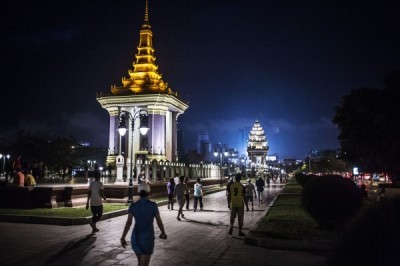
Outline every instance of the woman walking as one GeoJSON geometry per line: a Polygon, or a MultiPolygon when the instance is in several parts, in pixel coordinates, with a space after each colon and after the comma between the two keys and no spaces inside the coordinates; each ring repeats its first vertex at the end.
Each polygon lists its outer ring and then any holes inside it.
{"type": "Polygon", "coordinates": [[[128,217],[120,240],[123,248],[126,248],[127,244],[125,238],[131,226],[133,217],[135,218],[135,223],[131,237],[131,246],[137,257],[139,266],[149,265],[154,248],[154,217],[161,232],[160,239],[166,239],[167,237],[159,212],[158,207],[156,203],[148,199],[150,188],[147,183],[140,184],[138,189],[139,191],[140,199],[136,202],[131,203],[128,212],[128,217]]]}

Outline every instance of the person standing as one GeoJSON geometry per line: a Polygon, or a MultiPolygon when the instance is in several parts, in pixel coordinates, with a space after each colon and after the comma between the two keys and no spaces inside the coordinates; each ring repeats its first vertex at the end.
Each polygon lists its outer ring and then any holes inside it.
{"type": "Polygon", "coordinates": [[[263,179],[262,179],[260,175],[256,181],[255,185],[256,185],[258,197],[259,203],[260,205],[263,201],[263,193],[265,185],[265,183],[263,179]]]}
{"type": "Polygon", "coordinates": [[[186,209],[187,210],[189,210],[189,205],[190,195],[190,191],[188,183],[188,178],[187,176],[184,180],[184,182],[188,188],[188,189],[187,193],[185,193],[186,209]]]}
{"type": "Polygon", "coordinates": [[[152,254],[154,250],[154,220],[155,217],[158,226],[161,231],[160,238],[163,239],[167,239],[163,223],[156,203],[148,199],[150,188],[147,183],[143,183],[138,186],[138,188],[140,199],[136,202],[131,203],[128,210],[128,217],[120,240],[122,248],[126,248],[127,244],[125,238],[131,226],[133,218],[135,218],[135,224],[131,236],[131,246],[138,259],[138,265],[149,265],[152,254]]]}
{"type": "Polygon", "coordinates": [[[88,196],[86,205],[86,209],[90,208],[89,207],[89,200],[92,214],[92,220],[90,224],[90,225],[92,229],[92,233],[95,233],[99,231],[99,230],[96,225],[97,222],[101,219],[103,211],[103,208],[102,199],[106,200],[106,198],[104,192],[104,186],[102,182],[100,182],[100,172],[96,171],[94,175],[95,176],[95,180],[94,181],[90,183],[88,190],[88,196]]]}
{"type": "Polygon", "coordinates": [[[19,187],[24,187],[25,181],[25,176],[22,172],[21,168],[17,168],[16,171],[16,173],[14,175],[14,181],[13,179],[14,184],[18,186],[19,187]]]}
{"type": "Polygon", "coordinates": [[[175,198],[175,195],[177,200],[179,209],[178,211],[177,220],[180,221],[181,221],[180,216],[179,218],[180,214],[182,218],[184,218],[183,209],[182,211],[184,204],[185,206],[185,194],[188,193],[189,193],[189,189],[187,185],[184,182],[184,176],[180,176],[179,181],[180,181],[175,187],[174,194],[173,198],[175,198]]]}
{"type": "Polygon", "coordinates": [[[239,231],[239,236],[244,236],[246,235],[242,232],[244,216],[244,204],[245,190],[244,186],[240,182],[242,175],[239,173],[235,175],[235,182],[230,186],[231,192],[231,208],[230,223],[230,227],[228,233],[230,235],[232,235],[233,229],[233,225],[237,215],[238,219],[239,231]]]}
{"type": "Polygon", "coordinates": [[[173,209],[174,200],[173,195],[174,195],[175,185],[174,178],[171,177],[167,185],[168,202],[168,209],[174,210],[173,209]]]}
{"type": "Polygon", "coordinates": [[[21,157],[23,156],[19,155],[15,157],[12,164],[13,174],[17,173],[19,169],[21,172],[22,168],[22,164],[21,157]]]}
{"type": "Polygon", "coordinates": [[[249,177],[247,181],[248,182],[245,186],[246,190],[246,211],[249,211],[249,207],[248,205],[250,201],[252,206],[252,211],[254,211],[253,196],[253,192],[256,199],[257,199],[257,195],[255,189],[255,187],[253,183],[251,183],[251,179],[249,177]]]}
{"type": "Polygon", "coordinates": [[[203,203],[202,199],[203,195],[202,189],[203,185],[200,182],[200,178],[197,178],[197,181],[195,185],[194,186],[194,207],[193,211],[196,212],[197,210],[197,206],[199,200],[200,206],[200,210],[203,210],[203,203]]]}
{"type": "Polygon", "coordinates": [[[231,210],[231,205],[230,207],[231,201],[231,196],[230,187],[233,182],[233,178],[231,177],[228,182],[227,184],[226,193],[228,205],[228,209],[231,210]]]}

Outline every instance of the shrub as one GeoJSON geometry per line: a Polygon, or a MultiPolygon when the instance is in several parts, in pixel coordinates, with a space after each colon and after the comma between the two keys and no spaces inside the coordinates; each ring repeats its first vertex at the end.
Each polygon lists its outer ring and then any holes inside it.
{"type": "Polygon", "coordinates": [[[315,176],[313,175],[307,175],[303,173],[296,173],[295,176],[295,178],[298,184],[300,184],[303,188],[311,178],[315,176]]]}
{"type": "Polygon", "coordinates": [[[352,222],[348,230],[336,251],[333,265],[399,265],[398,247],[400,246],[400,225],[399,221],[400,213],[400,197],[388,198],[369,208],[359,214],[352,222]]]}
{"type": "Polygon", "coordinates": [[[351,180],[345,179],[338,175],[328,175],[324,176],[315,176],[309,180],[303,190],[302,197],[302,204],[304,208],[317,222],[322,227],[327,227],[329,228],[341,226],[357,213],[361,206],[362,200],[360,191],[356,185],[351,180]]]}

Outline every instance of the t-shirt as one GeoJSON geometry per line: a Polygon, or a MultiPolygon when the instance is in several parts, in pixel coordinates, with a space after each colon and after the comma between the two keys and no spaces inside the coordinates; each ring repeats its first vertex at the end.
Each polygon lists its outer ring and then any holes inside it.
{"type": "Polygon", "coordinates": [[[102,196],[101,198],[100,190],[103,190],[104,188],[103,183],[99,181],[94,181],[89,185],[89,189],[91,192],[90,201],[90,205],[93,206],[101,206],[102,204],[102,196]]]}
{"type": "Polygon", "coordinates": [[[188,192],[189,190],[186,184],[182,183],[180,183],[175,186],[175,193],[177,198],[179,199],[183,199],[184,197],[185,192],[188,192]]]}
{"type": "Polygon", "coordinates": [[[260,192],[264,191],[264,188],[265,184],[263,179],[257,179],[256,182],[257,191],[261,191],[260,192]]]}
{"type": "Polygon", "coordinates": [[[230,185],[231,197],[231,207],[243,207],[243,201],[245,193],[245,189],[243,185],[239,182],[235,182],[230,185]]]}
{"type": "Polygon", "coordinates": [[[253,196],[253,192],[255,189],[254,184],[252,183],[248,183],[245,185],[246,191],[246,196],[253,196]]]}
{"type": "Polygon", "coordinates": [[[135,203],[132,203],[129,208],[128,212],[132,214],[135,219],[134,231],[132,229],[132,237],[139,237],[135,236],[135,232],[140,232],[140,240],[154,240],[154,227],[153,225],[154,221],[154,217],[159,214],[159,211],[156,203],[151,201],[147,199],[142,198],[135,203]]]}
{"type": "Polygon", "coordinates": [[[195,197],[199,197],[203,196],[202,189],[202,184],[198,183],[197,182],[194,186],[194,195],[195,197]]]}
{"type": "Polygon", "coordinates": [[[34,178],[31,174],[27,174],[25,178],[26,179],[25,181],[25,185],[28,186],[32,186],[36,185],[36,182],[34,178]]]}

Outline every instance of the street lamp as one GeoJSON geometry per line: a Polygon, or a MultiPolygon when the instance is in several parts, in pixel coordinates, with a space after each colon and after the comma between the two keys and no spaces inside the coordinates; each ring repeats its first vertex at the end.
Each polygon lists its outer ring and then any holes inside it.
{"type": "Polygon", "coordinates": [[[245,177],[247,180],[247,161],[248,157],[244,155],[243,154],[242,164],[244,161],[244,167],[245,177]]]}
{"type": "Polygon", "coordinates": [[[120,123],[118,129],[120,136],[124,136],[127,130],[126,118],[128,118],[131,122],[131,157],[130,155],[131,165],[129,182],[128,195],[128,203],[132,203],[133,201],[133,178],[132,174],[133,170],[133,166],[132,162],[134,162],[133,157],[133,142],[134,124],[136,119],[139,118],[140,122],[140,125],[139,130],[142,135],[146,135],[149,129],[148,126],[148,115],[147,111],[143,110],[139,110],[132,115],[129,111],[122,110],[119,116],[120,118],[120,123]]]}
{"type": "Polygon", "coordinates": [[[220,166],[220,179],[221,177],[220,183],[221,188],[223,184],[222,178],[223,174],[222,169],[223,160],[223,156],[228,156],[228,146],[227,144],[223,144],[219,143],[214,145],[214,153],[213,153],[215,157],[219,156],[220,166]]]}
{"type": "Polygon", "coordinates": [[[0,159],[3,158],[2,172],[4,176],[5,170],[5,162],[6,158],[9,159],[10,157],[10,155],[8,154],[6,155],[0,154],[0,159]]]}

